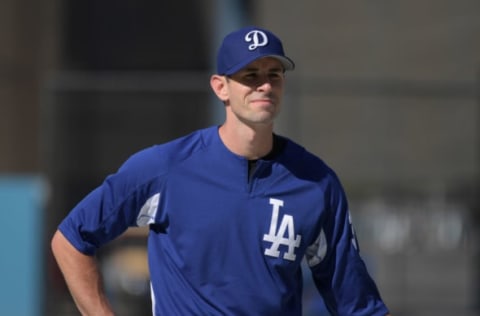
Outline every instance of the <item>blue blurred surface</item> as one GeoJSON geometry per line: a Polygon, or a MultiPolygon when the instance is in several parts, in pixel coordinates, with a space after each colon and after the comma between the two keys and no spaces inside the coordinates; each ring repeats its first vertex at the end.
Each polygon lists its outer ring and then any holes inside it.
{"type": "Polygon", "coordinates": [[[45,194],[45,184],[39,176],[23,176],[0,175],[0,214],[2,218],[2,227],[0,231],[0,249],[2,256],[0,263],[1,280],[0,285],[0,303],[2,315],[29,316],[42,315],[42,308],[41,285],[43,281],[43,255],[42,251],[43,235],[43,206],[45,194]]]}

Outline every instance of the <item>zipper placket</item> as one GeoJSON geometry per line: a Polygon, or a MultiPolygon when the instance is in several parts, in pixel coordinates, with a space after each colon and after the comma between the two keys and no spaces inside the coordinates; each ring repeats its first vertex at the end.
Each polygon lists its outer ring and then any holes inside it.
{"type": "Polygon", "coordinates": [[[249,162],[247,162],[247,181],[248,193],[251,194],[257,181],[259,172],[263,169],[265,165],[265,161],[259,160],[255,162],[255,163],[252,167],[251,171],[249,170],[250,166],[249,167],[249,162]]]}

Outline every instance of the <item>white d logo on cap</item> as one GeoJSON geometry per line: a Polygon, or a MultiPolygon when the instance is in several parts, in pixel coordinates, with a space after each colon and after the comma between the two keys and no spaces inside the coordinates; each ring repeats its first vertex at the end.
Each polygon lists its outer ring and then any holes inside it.
{"type": "Polygon", "coordinates": [[[248,46],[249,51],[250,50],[254,50],[259,47],[264,46],[266,46],[268,42],[268,38],[266,34],[264,32],[257,30],[253,30],[246,34],[245,39],[246,42],[254,42],[248,46]]]}

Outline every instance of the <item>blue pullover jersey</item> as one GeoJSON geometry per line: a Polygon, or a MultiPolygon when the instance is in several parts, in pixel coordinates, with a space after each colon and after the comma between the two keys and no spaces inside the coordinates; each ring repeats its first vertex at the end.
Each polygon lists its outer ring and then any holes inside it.
{"type": "Polygon", "coordinates": [[[161,145],[157,145],[136,153],[126,161],[116,173],[108,176],[102,184],[83,199],[60,224],[59,229],[76,249],[85,254],[93,255],[97,248],[118,236],[131,226],[149,226],[148,249],[153,315],[301,315],[302,287],[301,261],[305,257],[319,292],[333,315],[386,315],[388,311],[359,254],[356,238],[352,228],[345,194],[334,172],[321,160],[290,140],[277,136],[284,144],[279,152],[269,159],[258,160],[253,171],[249,173],[249,161],[230,152],[221,141],[217,127],[210,127],[161,145]]]}

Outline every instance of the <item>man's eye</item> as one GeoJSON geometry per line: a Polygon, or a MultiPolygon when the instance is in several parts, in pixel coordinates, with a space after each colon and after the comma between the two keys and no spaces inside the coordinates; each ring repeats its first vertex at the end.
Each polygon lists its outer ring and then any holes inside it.
{"type": "Polygon", "coordinates": [[[254,79],[258,77],[256,73],[247,73],[245,76],[245,78],[250,79],[254,79]]]}

